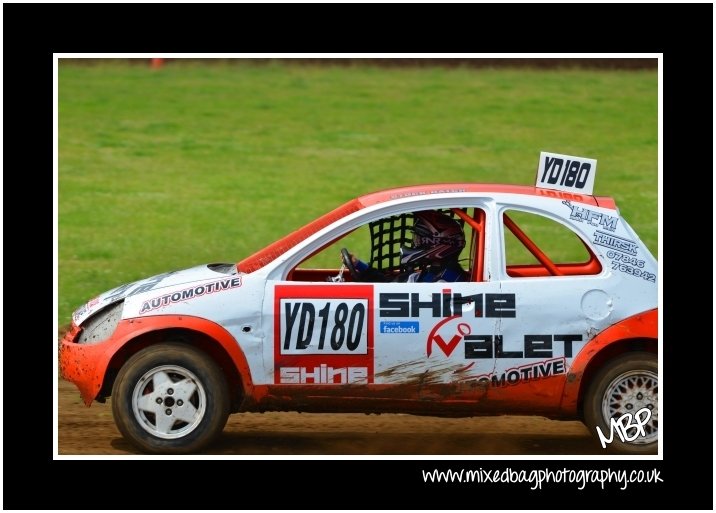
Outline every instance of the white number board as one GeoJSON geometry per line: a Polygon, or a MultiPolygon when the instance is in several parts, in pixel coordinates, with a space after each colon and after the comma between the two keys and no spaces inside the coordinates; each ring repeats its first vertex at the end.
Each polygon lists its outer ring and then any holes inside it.
{"type": "Polygon", "coordinates": [[[595,159],[545,152],[541,152],[536,179],[536,187],[566,191],[592,195],[597,163],[595,159]]]}

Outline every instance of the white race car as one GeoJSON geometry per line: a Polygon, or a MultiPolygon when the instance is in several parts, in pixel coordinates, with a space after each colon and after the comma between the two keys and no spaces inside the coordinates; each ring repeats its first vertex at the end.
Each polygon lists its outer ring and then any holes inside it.
{"type": "Polygon", "coordinates": [[[236,264],[210,264],[168,273],[121,286],[93,299],[73,313],[72,326],[60,343],[61,376],[77,385],[86,404],[111,396],[114,419],[122,435],[144,451],[152,453],[196,453],[221,432],[231,412],[286,410],[309,412],[382,412],[458,416],[529,414],[584,421],[605,450],[643,454],[656,453],[658,437],[657,304],[657,262],[608,197],[592,196],[595,160],[542,153],[535,187],[468,183],[412,186],[371,193],[352,200],[236,264]],[[453,271],[444,274],[447,259],[453,271]],[[367,254],[350,254],[358,247],[367,254]]]}

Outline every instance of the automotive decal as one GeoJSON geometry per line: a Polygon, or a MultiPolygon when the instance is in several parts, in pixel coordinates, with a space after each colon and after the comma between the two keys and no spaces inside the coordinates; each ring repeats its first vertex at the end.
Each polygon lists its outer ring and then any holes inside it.
{"type": "Polygon", "coordinates": [[[562,203],[571,209],[570,218],[572,220],[580,222],[584,221],[593,226],[600,226],[605,229],[613,232],[617,229],[618,217],[616,216],[611,216],[590,210],[585,207],[573,206],[569,200],[563,200],[562,203]]]}
{"type": "Polygon", "coordinates": [[[242,283],[241,277],[236,277],[230,279],[218,280],[214,282],[197,285],[178,291],[173,292],[144,301],[139,313],[142,314],[168,305],[173,303],[182,302],[213,293],[234,288],[240,287],[242,283]]]}
{"type": "Polygon", "coordinates": [[[592,195],[597,166],[597,161],[593,159],[546,152],[541,152],[536,179],[536,187],[583,193],[588,195],[592,195]]]}
{"type": "Polygon", "coordinates": [[[508,385],[515,385],[529,381],[554,376],[566,374],[566,361],[564,357],[552,359],[510,368],[502,372],[485,374],[475,377],[470,377],[471,380],[476,379],[478,383],[484,383],[494,387],[502,387],[508,385]]]}
{"type": "Polygon", "coordinates": [[[373,351],[373,285],[336,285],[298,286],[277,285],[275,290],[274,307],[274,383],[279,384],[361,384],[372,383],[374,374],[373,351]]]}
{"type": "Polygon", "coordinates": [[[638,251],[638,244],[630,240],[610,234],[598,231],[595,231],[594,236],[594,243],[601,246],[626,253],[633,256],[636,256],[638,251]]]}

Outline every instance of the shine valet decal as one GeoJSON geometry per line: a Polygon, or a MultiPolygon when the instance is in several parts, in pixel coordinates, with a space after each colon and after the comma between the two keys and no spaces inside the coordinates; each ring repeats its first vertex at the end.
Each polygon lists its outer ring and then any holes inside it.
{"type": "Polygon", "coordinates": [[[347,285],[339,287],[320,285],[277,285],[275,290],[274,309],[274,380],[275,384],[300,385],[366,384],[374,381],[373,346],[373,285],[347,285]]]}
{"type": "MultiPolygon", "coordinates": [[[[519,384],[527,381],[565,374],[567,366],[567,358],[572,358],[584,341],[582,334],[524,334],[518,347],[513,341],[505,342],[503,335],[473,333],[474,318],[517,318],[516,294],[477,294],[473,296],[453,295],[449,289],[445,289],[442,294],[436,294],[432,302],[419,301],[419,297],[413,297],[414,315],[422,308],[432,307],[433,314],[442,312],[453,314],[438,321],[429,332],[426,341],[426,357],[431,358],[449,358],[455,353],[457,359],[464,358],[466,366],[455,372],[463,373],[481,361],[502,361],[511,366],[504,371],[478,375],[464,375],[463,380],[475,380],[494,387],[519,384]],[[476,301],[474,315],[463,316],[461,309],[455,307],[468,301],[476,301]],[[444,309],[450,302],[454,304],[452,311],[444,309]],[[450,301],[442,301],[440,296],[449,297],[450,301]]],[[[395,307],[395,298],[386,298],[380,305],[395,307]]],[[[407,306],[402,309],[402,314],[408,314],[407,306]]],[[[386,315],[390,310],[381,310],[381,315],[386,315]]]]}

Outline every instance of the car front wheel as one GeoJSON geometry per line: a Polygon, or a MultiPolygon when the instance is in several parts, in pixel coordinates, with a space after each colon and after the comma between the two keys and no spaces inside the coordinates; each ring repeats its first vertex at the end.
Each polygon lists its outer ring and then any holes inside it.
{"type": "Polygon", "coordinates": [[[639,454],[656,454],[658,443],[658,368],[656,354],[644,352],[634,352],[625,354],[609,361],[596,375],[590,384],[585,396],[584,409],[584,422],[606,451],[612,453],[639,454]]]}
{"type": "Polygon", "coordinates": [[[227,385],[223,375],[213,360],[206,354],[191,346],[180,343],[163,343],[146,348],[132,356],[121,369],[115,381],[112,392],[112,409],[115,422],[122,435],[129,441],[147,453],[178,454],[196,452],[208,444],[221,432],[227,421],[230,406],[227,385]]]}

